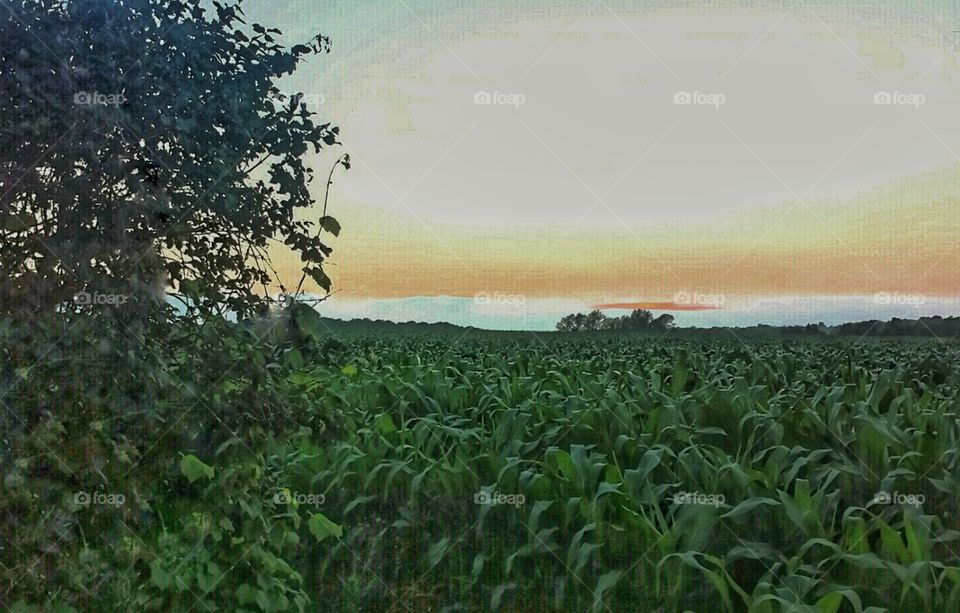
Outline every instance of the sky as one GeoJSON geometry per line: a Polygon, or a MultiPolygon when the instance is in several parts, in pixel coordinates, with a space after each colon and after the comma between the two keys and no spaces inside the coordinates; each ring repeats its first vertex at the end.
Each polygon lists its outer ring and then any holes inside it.
{"type": "MultiPolygon", "coordinates": [[[[491,1],[275,2],[251,0],[244,6],[253,19],[281,28],[291,44],[321,32],[332,40],[331,54],[315,57],[280,87],[303,93],[322,119],[340,125],[343,144],[309,160],[322,178],[340,153],[351,154],[352,169],[335,173],[328,209],[344,226],[327,267],[337,293],[321,307],[332,316],[441,321],[497,328],[549,329],[561,315],[603,305],[668,308],[682,325],[831,322],[877,317],[960,314],[960,84],[960,8],[950,2],[737,2],[491,1]]],[[[299,264],[285,253],[276,253],[284,278],[299,279],[299,264]]],[[[318,201],[323,199],[323,178],[313,185],[318,201]]]]}

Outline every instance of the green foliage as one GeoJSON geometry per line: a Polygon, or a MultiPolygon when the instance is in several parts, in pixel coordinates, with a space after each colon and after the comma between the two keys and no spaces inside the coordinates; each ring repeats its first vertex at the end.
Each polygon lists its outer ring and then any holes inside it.
{"type": "Polygon", "coordinates": [[[402,600],[424,606],[524,610],[683,610],[820,611],[939,610],[957,605],[960,570],[951,551],[960,534],[949,510],[960,490],[949,476],[955,468],[958,351],[956,345],[804,342],[678,341],[564,336],[463,338],[451,349],[449,337],[372,336],[360,333],[347,341],[359,374],[344,382],[332,371],[326,397],[345,417],[342,440],[324,451],[324,469],[314,478],[344,510],[344,536],[325,561],[318,587],[326,599],[363,610],[388,610],[402,600]],[[389,586],[355,587],[369,567],[389,586]],[[899,497],[890,504],[882,501],[882,491],[899,497]]]}
{"type": "Polygon", "coordinates": [[[314,513],[310,518],[308,522],[309,531],[315,537],[318,542],[322,541],[331,536],[334,536],[338,538],[342,536],[342,531],[341,527],[331,521],[321,513],[314,513]]]}
{"type": "Polygon", "coordinates": [[[0,320],[0,399],[10,410],[3,412],[0,577],[4,602],[17,610],[190,610],[530,610],[927,611],[955,610],[960,604],[960,569],[954,553],[960,537],[953,510],[960,495],[957,422],[960,352],[955,344],[829,341],[750,342],[553,335],[419,336],[364,334],[331,337],[323,321],[299,305],[274,319],[236,324],[221,320],[162,322],[134,330],[81,319],[27,326],[0,320]]]}
{"type": "Polygon", "coordinates": [[[331,285],[320,267],[332,249],[316,238],[321,229],[336,235],[341,226],[329,215],[313,223],[302,212],[314,204],[309,187],[314,175],[305,158],[338,143],[339,128],[319,121],[297,94],[282,93],[277,83],[313,55],[329,52],[329,40],[321,35],[290,48],[280,44],[281,31],[247,21],[241,5],[195,0],[11,0],[0,14],[0,117],[0,177],[0,221],[0,267],[6,280],[0,287],[0,312],[27,315],[66,303],[89,311],[97,301],[76,299],[78,294],[122,301],[130,311],[170,288],[195,309],[225,308],[242,315],[254,313],[272,279],[267,246],[274,240],[293,251],[313,279],[327,291],[331,285]]]}
{"type": "Polygon", "coordinates": [[[192,483],[198,479],[204,477],[209,480],[214,478],[214,472],[213,468],[205,464],[192,454],[189,454],[184,456],[180,463],[180,469],[182,474],[192,483]]]}
{"type": "Polygon", "coordinates": [[[0,535],[0,603],[22,603],[22,610],[201,610],[272,611],[307,610],[310,599],[304,588],[308,560],[327,544],[304,545],[325,534],[329,542],[340,534],[334,511],[318,518],[312,505],[285,504],[281,491],[309,491],[309,479],[297,477],[316,469],[316,450],[333,416],[308,396],[290,357],[294,352],[308,356],[317,367],[336,356],[335,345],[323,345],[285,325],[286,317],[263,323],[272,334],[254,335],[252,326],[211,318],[199,324],[186,320],[124,323],[86,317],[58,317],[27,325],[0,319],[0,400],[3,404],[0,472],[3,476],[0,535]]]}
{"type": "Polygon", "coordinates": [[[639,331],[664,333],[674,328],[674,316],[669,314],[663,314],[655,319],[650,311],[642,309],[635,309],[630,314],[619,317],[607,317],[601,310],[594,310],[585,315],[581,313],[564,316],[556,325],[557,331],[564,332],[626,331],[639,331]]]}

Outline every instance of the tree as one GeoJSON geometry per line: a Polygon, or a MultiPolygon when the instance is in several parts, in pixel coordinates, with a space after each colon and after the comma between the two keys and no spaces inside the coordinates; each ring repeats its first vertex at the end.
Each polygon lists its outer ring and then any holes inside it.
{"type": "Polygon", "coordinates": [[[556,329],[561,332],[573,332],[578,331],[575,314],[570,314],[563,317],[556,325],[556,329]]]}
{"type": "Polygon", "coordinates": [[[584,321],[584,329],[588,331],[597,331],[603,329],[606,318],[602,311],[596,309],[588,313],[584,321]]]}
{"type": "Polygon", "coordinates": [[[656,330],[665,332],[675,327],[675,318],[673,315],[665,313],[657,317],[651,324],[656,330]]]}
{"type": "Polygon", "coordinates": [[[602,329],[606,331],[615,331],[622,330],[623,323],[623,319],[618,317],[610,318],[606,316],[603,322],[602,329]]]}
{"type": "Polygon", "coordinates": [[[630,314],[620,317],[608,318],[599,310],[594,310],[586,315],[580,313],[564,316],[556,325],[556,329],[561,332],[584,331],[655,331],[666,332],[674,327],[674,316],[669,314],[663,314],[654,319],[651,312],[643,309],[635,309],[630,314]]]}
{"type": "Polygon", "coordinates": [[[272,281],[266,246],[279,240],[299,255],[306,273],[327,292],[331,284],[321,265],[332,250],[317,238],[319,228],[338,235],[340,225],[328,216],[314,223],[294,213],[314,204],[308,186],[314,174],[304,161],[306,153],[337,144],[339,128],[316,122],[299,95],[285,96],[276,85],[277,79],[292,72],[309,56],[329,51],[329,40],[321,35],[288,49],[277,42],[279,31],[246,21],[240,4],[208,10],[203,0],[12,0],[0,12],[0,117],[0,268],[6,277],[0,287],[0,313],[52,309],[82,293],[144,298],[169,290],[191,298],[193,306],[230,309],[244,315],[260,305],[272,281]]]}
{"type": "Polygon", "coordinates": [[[651,312],[643,309],[635,309],[627,316],[624,319],[623,329],[630,330],[646,330],[650,328],[653,320],[653,316],[651,312]]]}

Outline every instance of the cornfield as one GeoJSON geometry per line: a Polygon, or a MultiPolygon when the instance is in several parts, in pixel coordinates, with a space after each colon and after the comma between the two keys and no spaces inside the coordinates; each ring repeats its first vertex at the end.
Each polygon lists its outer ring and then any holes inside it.
{"type": "Polygon", "coordinates": [[[643,339],[533,338],[525,340],[467,339],[452,347],[449,339],[362,338],[351,341],[349,364],[333,376],[321,367],[293,374],[342,416],[336,443],[318,449],[305,489],[324,492],[326,512],[344,526],[344,534],[325,560],[317,589],[358,608],[549,610],[650,610],[851,611],[960,610],[960,570],[957,527],[958,353],[956,345],[914,343],[675,341],[643,339]],[[343,577],[358,578],[350,585],[337,583],[343,577]]]}
{"type": "Polygon", "coordinates": [[[128,339],[125,330],[105,339],[98,325],[71,327],[59,345],[45,345],[11,327],[1,377],[8,390],[5,439],[0,440],[4,526],[0,534],[0,603],[17,611],[142,610],[165,611],[744,611],[763,612],[960,611],[960,534],[957,524],[959,346],[935,341],[761,340],[549,334],[397,334],[353,331],[332,335],[304,316],[296,336],[258,339],[232,324],[210,322],[196,335],[192,326],[158,339],[128,339]]]}

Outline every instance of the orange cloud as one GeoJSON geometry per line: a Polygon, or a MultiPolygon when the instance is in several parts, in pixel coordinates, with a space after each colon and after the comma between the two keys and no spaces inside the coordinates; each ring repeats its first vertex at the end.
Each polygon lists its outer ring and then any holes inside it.
{"type": "MultiPolygon", "coordinates": [[[[857,195],[812,200],[803,207],[768,206],[734,214],[624,228],[620,226],[508,225],[491,226],[444,223],[356,202],[339,202],[335,215],[344,227],[339,237],[323,236],[335,248],[327,269],[341,298],[394,298],[416,296],[473,297],[479,292],[522,295],[528,298],[566,298],[596,302],[637,295],[670,300],[684,287],[734,300],[742,297],[789,295],[871,295],[883,291],[938,297],[955,297],[960,286],[960,252],[956,248],[960,227],[960,166],[898,180],[857,195]]],[[[281,247],[271,246],[275,266],[287,287],[296,287],[303,264],[281,247]]],[[[620,307],[681,311],[683,305],[645,303],[620,307]]],[[[309,291],[321,292],[310,278],[304,287],[309,291]]]]}

